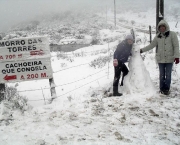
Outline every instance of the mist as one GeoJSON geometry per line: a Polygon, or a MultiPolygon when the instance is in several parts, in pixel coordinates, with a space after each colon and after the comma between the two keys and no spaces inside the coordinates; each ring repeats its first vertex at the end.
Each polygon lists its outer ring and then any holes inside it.
{"type": "MultiPolygon", "coordinates": [[[[0,19],[1,23],[0,28],[0,32],[4,32],[6,31],[16,24],[24,22],[38,19],[38,17],[43,16],[47,16],[54,13],[60,13],[64,11],[83,11],[81,10],[88,11],[93,11],[93,12],[105,10],[106,8],[111,9],[113,9],[114,1],[115,0],[0,0],[0,19]]],[[[116,0],[117,12],[132,10],[137,11],[135,10],[139,10],[143,11],[147,10],[147,5],[148,7],[149,8],[154,7],[154,9],[156,5],[156,1],[132,0],[116,0]]],[[[178,0],[171,0],[171,2],[178,2],[178,0]]],[[[169,0],[165,0],[165,2],[169,2],[169,0]]]]}

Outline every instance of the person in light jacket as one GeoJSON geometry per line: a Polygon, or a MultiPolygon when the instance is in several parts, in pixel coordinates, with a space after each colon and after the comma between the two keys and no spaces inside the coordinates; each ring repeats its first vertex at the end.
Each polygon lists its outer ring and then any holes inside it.
{"type": "Polygon", "coordinates": [[[152,48],[156,47],[156,60],[159,66],[159,81],[160,93],[165,95],[169,95],[170,91],[171,77],[171,75],[173,63],[174,61],[176,65],[177,64],[179,63],[179,44],[177,36],[175,32],[171,31],[170,32],[170,28],[168,24],[165,20],[161,20],[158,25],[157,27],[158,31],[157,35],[156,35],[151,43],[147,46],[141,49],[140,48],[140,53],[142,53],[152,49],[152,48]]]}
{"type": "Polygon", "coordinates": [[[114,68],[114,73],[113,90],[113,96],[120,96],[123,94],[118,92],[118,88],[119,80],[121,75],[121,71],[123,74],[121,84],[121,86],[123,86],[123,82],[124,76],[126,76],[127,75],[129,71],[125,64],[124,63],[128,61],[128,57],[130,56],[132,48],[132,43],[133,45],[134,40],[132,35],[127,35],[125,39],[126,40],[124,40],[119,44],[118,45],[114,53],[114,58],[113,62],[114,68]]]}

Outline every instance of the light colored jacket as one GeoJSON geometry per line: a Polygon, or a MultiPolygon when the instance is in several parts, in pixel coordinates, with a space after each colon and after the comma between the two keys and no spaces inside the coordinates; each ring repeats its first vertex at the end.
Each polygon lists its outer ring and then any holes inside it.
{"type": "Polygon", "coordinates": [[[152,49],[153,48],[157,46],[156,55],[157,64],[158,63],[173,63],[175,58],[179,58],[179,44],[177,36],[175,32],[171,31],[170,30],[168,23],[164,20],[161,20],[158,25],[158,32],[157,34],[151,43],[147,46],[143,48],[142,47],[142,52],[145,52],[152,49]],[[165,33],[164,34],[160,33],[159,28],[160,25],[165,25],[166,29],[165,33]]]}

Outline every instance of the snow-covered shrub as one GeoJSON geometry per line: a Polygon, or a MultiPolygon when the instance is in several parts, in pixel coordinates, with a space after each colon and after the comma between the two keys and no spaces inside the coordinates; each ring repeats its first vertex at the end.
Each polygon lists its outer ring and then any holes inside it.
{"type": "Polygon", "coordinates": [[[93,38],[91,42],[92,45],[95,45],[100,43],[100,40],[96,38],[93,38]]]}
{"type": "Polygon", "coordinates": [[[67,64],[65,63],[61,63],[60,65],[62,68],[67,66],[67,64]]]}
{"type": "Polygon", "coordinates": [[[69,57],[66,53],[62,52],[59,52],[58,50],[57,55],[57,59],[59,60],[60,59],[64,59],[70,62],[73,62],[74,60],[70,55],[69,57]]]}
{"type": "Polygon", "coordinates": [[[10,86],[11,87],[7,86],[6,86],[5,101],[8,101],[10,105],[10,108],[15,109],[20,109],[23,113],[26,109],[27,111],[28,106],[27,103],[28,99],[22,96],[17,92],[17,88],[10,86]]]}
{"type": "Polygon", "coordinates": [[[123,23],[127,23],[127,19],[126,21],[124,17],[120,17],[119,20],[119,22],[123,23]]]}
{"type": "Polygon", "coordinates": [[[67,59],[69,57],[63,52],[59,52],[58,50],[57,54],[57,58],[60,59],[67,59]]]}
{"type": "Polygon", "coordinates": [[[92,52],[91,51],[91,56],[96,55],[98,55],[100,53],[99,50],[97,50],[92,52]]]}
{"type": "Polygon", "coordinates": [[[131,20],[131,24],[134,25],[135,23],[135,21],[133,20],[131,20]]]}
{"type": "Polygon", "coordinates": [[[76,52],[72,54],[76,57],[82,57],[86,56],[85,52],[83,51],[79,52],[76,52]]]}
{"type": "Polygon", "coordinates": [[[105,66],[108,61],[109,63],[112,57],[110,56],[100,56],[100,57],[92,61],[91,60],[90,67],[99,68],[101,68],[105,66]]]}
{"type": "Polygon", "coordinates": [[[108,52],[108,50],[107,49],[104,49],[100,50],[100,53],[104,53],[104,54],[108,52]]]}

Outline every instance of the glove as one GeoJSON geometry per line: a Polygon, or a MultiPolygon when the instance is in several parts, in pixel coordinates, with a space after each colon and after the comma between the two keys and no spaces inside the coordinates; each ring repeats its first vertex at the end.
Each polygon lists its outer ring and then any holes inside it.
{"type": "Polygon", "coordinates": [[[140,49],[140,53],[143,53],[142,49],[140,49]]]}
{"type": "Polygon", "coordinates": [[[113,60],[113,65],[114,67],[118,66],[118,60],[116,59],[113,60]]]}
{"type": "Polygon", "coordinates": [[[175,64],[178,64],[179,62],[179,58],[175,58],[174,60],[175,64]]]}

